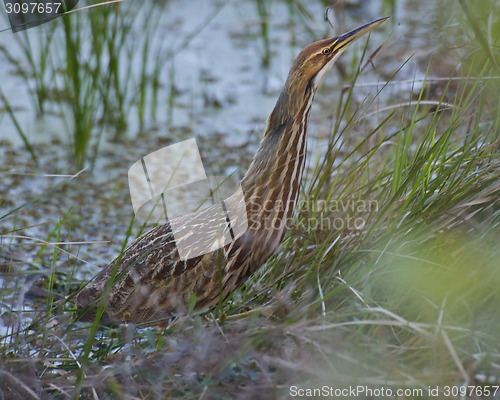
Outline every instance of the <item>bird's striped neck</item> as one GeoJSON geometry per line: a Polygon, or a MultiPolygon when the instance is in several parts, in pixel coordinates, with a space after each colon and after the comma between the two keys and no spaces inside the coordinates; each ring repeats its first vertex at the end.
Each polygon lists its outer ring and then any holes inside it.
{"type": "Polygon", "coordinates": [[[312,89],[305,94],[302,102],[295,107],[288,107],[289,113],[285,115],[276,112],[282,105],[279,101],[286,101],[289,97],[282,93],[268,121],[266,132],[261,142],[258,150],[249,168],[242,181],[243,189],[245,196],[249,229],[261,235],[269,250],[274,251],[281,241],[286,230],[289,225],[298,197],[306,155],[306,134],[308,118],[314,94],[312,89]]]}

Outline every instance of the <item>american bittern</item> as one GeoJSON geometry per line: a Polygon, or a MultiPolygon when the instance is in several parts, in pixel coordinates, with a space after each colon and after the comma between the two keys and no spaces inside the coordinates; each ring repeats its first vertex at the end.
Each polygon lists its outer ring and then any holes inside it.
{"type": "MultiPolygon", "coordinates": [[[[342,53],[356,40],[388,19],[388,17],[376,20],[340,36],[315,42],[304,48],[295,59],[278,100],[267,122],[267,128],[258,150],[247,172],[241,181],[243,191],[248,223],[248,228],[241,236],[233,238],[232,242],[219,250],[185,260],[181,260],[169,223],[158,226],[135,240],[124,252],[121,259],[115,259],[96,276],[76,297],[77,307],[95,308],[103,301],[105,318],[117,321],[144,322],[164,320],[187,304],[190,298],[196,298],[196,308],[213,307],[237,288],[271,256],[280,243],[290,222],[298,196],[306,154],[306,132],[309,113],[316,90],[322,78],[342,53]]],[[[88,319],[96,313],[89,311],[82,319],[88,319]]],[[[191,216],[181,216],[187,223],[191,216]]]]}

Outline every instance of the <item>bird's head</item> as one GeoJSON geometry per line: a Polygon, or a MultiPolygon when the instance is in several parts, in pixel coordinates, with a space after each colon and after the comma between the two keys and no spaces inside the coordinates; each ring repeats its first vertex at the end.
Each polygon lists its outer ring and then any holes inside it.
{"type": "Polygon", "coordinates": [[[353,43],[358,39],[390,18],[391,17],[385,17],[373,21],[337,37],[321,40],[313,43],[305,47],[297,56],[290,70],[289,74],[282,92],[274,110],[270,117],[277,125],[281,125],[289,116],[297,113],[308,93],[313,94],[325,74],[332,66],[342,53],[353,43]]]}
{"type": "Polygon", "coordinates": [[[313,43],[304,48],[296,58],[292,66],[286,84],[316,88],[324,75],[328,71],[343,52],[353,43],[358,39],[390,18],[389,16],[372,21],[349,32],[333,38],[321,40],[313,43]]]}

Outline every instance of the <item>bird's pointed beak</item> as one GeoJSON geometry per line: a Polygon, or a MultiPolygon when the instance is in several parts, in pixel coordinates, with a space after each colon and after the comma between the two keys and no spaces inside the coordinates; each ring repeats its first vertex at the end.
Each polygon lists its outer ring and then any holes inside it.
{"type": "Polygon", "coordinates": [[[387,17],[381,18],[368,23],[346,33],[339,36],[335,42],[333,47],[334,51],[338,51],[343,50],[351,44],[362,36],[369,32],[373,29],[377,27],[386,21],[391,17],[389,16],[387,17]]]}

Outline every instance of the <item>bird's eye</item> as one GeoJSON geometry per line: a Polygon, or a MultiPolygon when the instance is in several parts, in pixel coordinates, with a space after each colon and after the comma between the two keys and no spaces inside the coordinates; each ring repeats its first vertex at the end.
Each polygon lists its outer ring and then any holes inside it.
{"type": "Polygon", "coordinates": [[[330,53],[330,49],[328,48],[324,48],[322,51],[322,52],[324,55],[328,55],[330,53]]]}

